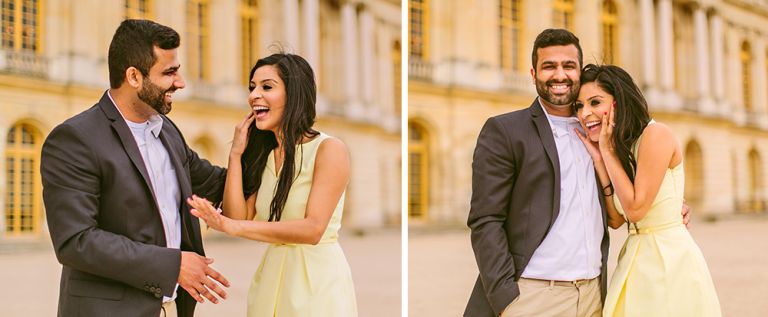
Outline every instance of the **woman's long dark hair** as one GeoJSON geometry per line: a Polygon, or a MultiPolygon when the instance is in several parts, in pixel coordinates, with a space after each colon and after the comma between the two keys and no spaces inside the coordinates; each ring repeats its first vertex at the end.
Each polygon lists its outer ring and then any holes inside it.
{"type": "Polygon", "coordinates": [[[609,94],[613,96],[616,103],[615,110],[615,126],[613,130],[613,146],[625,172],[626,172],[633,184],[637,165],[635,158],[632,152],[632,147],[639,138],[645,128],[651,120],[647,103],[639,88],[628,73],[620,67],[611,65],[599,65],[589,64],[584,67],[580,77],[581,85],[592,82],[609,94]]]}
{"type": "MultiPolygon", "coordinates": [[[[284,152],[284,158],[282,168],[279,174],[278,185],[270,206],[269,221],[279,221],[295,176],[295,165],[296,145],[301,142],[303,136],[314,137],[320,133],[312,128],[316,115],[315,103],[316,99],[316,87],[313,70],[307,61],[298,55],[283,53],[277,53],[267,57],[259,59],[250,72],[249,79],[253,78],[255,71],[262,66],[271,65],[276,67],[278,74],[285,84],[286,99],[282,119],[279,126],[284,152]]],[[[246,198],[258,191],[261,184],[262,177],[270,152],[278,146],[275,134],[271,131],[258,130],[254,122],[250,128],[249,141],[241,159],[243,170],[243,190],[246,198]]]]}

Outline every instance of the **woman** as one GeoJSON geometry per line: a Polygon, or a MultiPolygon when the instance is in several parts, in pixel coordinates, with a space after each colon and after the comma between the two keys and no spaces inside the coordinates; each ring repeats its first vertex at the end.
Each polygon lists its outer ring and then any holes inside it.
{"type": "Polygon", "coordinates": [[[236,128],[230,154],[222,214],[203,199],[193,195],[187,202],[193,207],[192,214],[203,219],[210,227],[230,235],[270,243],[254,276],[248,296],[248,316],[357,316],[357,311],[354,291],[350,270],[344,254],[336,240],[341,221],[345,189],[349,178],[349,160],[346,147],[341,141],[314,130],[316,90],[313,72],[309,64],[301,56],[279,53],[259,60],[250,72],[248,104],[252,110],[236,128]]]}
{"type": "Polygon", "coordinates": [[[602,316],[721,316],[720,305],[704,257],[683,224],[679,210],[683,202],[684,184],[683,155],[680,147],[670,128],[651,119],[647,109],[647,103],[629,74],[619,67],[608,65],[598,66],[590,64],[585,67],[580,77],[581,88],[574,107],[586,135],[578,134],[592,157],[600,181],[608,198],[608,224],[615,229],[628,222],[629,235],[619,255],[617,266],[608,287],[602,316]]]}

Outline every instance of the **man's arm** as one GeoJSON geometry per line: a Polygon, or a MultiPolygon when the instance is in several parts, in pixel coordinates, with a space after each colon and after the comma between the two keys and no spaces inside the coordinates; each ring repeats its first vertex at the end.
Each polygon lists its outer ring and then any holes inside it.
{"type": "Polygon", "coordinates": [[[189,165],[190,175],[192,188],[192,192],[198,196],[205,198],[217,205],[223,198],[224,187],[226,179],[226,169],[213,165],[207,160],[200,158],[198,154],[185,145],[187,152],[187,161],[189,165]]]}
{"type": "Polygon", "coordinates": [[[471,230],[471,240],[485,294],[495,314],[499,315],[520,293],[514,278],[515,271],[513,258],[510,253],[504,224],[508,216],[507,212],[512,190],[515,180],[515,160],[502,126],[496,119],[492,118],[486,122],[479,135],[473,159],[472,193],[471,206],[468,219],[468,225],[471,230]]]}
{"type": "Polygon", "coordinates": [[[57,258],[64,265],[85,272],[125,283],[133,287],[157,294],[168,296],[172,295],[180,267],[180,250],[136,242],[124,236],[101,229],[99,225],[101,173],[98,164],[99,159],[92,150],[82,142],[81,133],[71,125],[63,124],[52,131],[42,148],[41,167],[44,200],[48,225],[57,258]],[[150,286],[160,286],[158,290],[150,286]]]}

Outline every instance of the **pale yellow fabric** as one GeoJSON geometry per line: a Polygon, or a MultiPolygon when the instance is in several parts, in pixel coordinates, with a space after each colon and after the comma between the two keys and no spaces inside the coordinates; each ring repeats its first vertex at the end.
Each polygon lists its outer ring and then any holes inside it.
{"type": "MultiPolygon", "coordinates": [[[[647,215],[641,221],[630,225],[630,233],[619,255],[617,266],[610,281],[604,306],[603,316],[694,316],[698,317],[721,316],[719,301],[704,257],[688,231],[682,223],[681,209],[683,201],[684,185],[684,169],[682,162],[675,167],[667,170],[658,193],[647,215]]],[[[614,202],[620,213],[624,214],[618,198],[614,195],[614,202]]],[[[638,140],[633,150],[637,160],[637,150],[638,140]]]]}
{"type": "Polygon", "coordinates": [[[599,317],[602,309],[599,277],[592,279],[575,282],[549,281],[521,278],[518,282],[520,294],[502,313],[501,317],[559,317],[563,316],[584,317],[599,317]]]}
{"type": "MultiPolygon", "coordinates": [[[[351,273],[345,255],[337,242],[338,232],[341,224],[344,196],[343,194],[334,211],[327,228],[318,245],[296,244],[270,244],[253,278],[248,297],[248,317],[294,317],[357,316],[356,300],[351,273]]],[[[307,203],[312,184],[316,154],[319,144],[329,136],[322,134],[311,141],[296,147],[296,171],[295,178],[282,214],[281,221],[288,221],[304,218],[307,203]]],[[[257,194],[256,207],[257,213],[255,221],[266,221],[269,216],[270,204],[277,186],[278,177],[275,169],[274,154],[270,154],[262,179],[261,186],[257,194]]]]}

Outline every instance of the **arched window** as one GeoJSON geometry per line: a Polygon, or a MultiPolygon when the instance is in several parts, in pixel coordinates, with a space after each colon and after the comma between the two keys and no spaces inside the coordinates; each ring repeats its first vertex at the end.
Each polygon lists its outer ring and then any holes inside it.
{"type": "Polygon", "coordinates": [[[748,153],[749,169],[749,185],[748,189],[749,195],[748,211],[753,212],[759,212],[764,211],[765,205],[764,197],[763,193],[764,189],[763,184],[763,168],[761,159],[759,154],[754,148],[748,153]]]}
{"type": "Polygon", "coordinates": [[[408,163],[409,167],[408,176],[408,205],[409,217],[414,218],[421,219],[425,218],[428,207],[429,172],[428,155],[429,151],[428,140],[428,131],[421,125],[414,122],[409,122],[408,130],[409,134],[408,150],[409,152],[408,163]]]}
{"type": "Polygon", "coordinates": [[[573,32],[574,14],[574,0],[553,0],[553,27],[567,29],[573,32]]]}
{"type": "Polygon", "coordinates": [[[520,61],[521,57],[520,51],[521,47],[521,36],[523,32],[521,5],[520,0],[500,0],[499,10],[500,46],[500,64],[503,71],[518,71],[521,63],[520,61]]]}
{"type": "Polygon", "coordinates": [[[24,51],[41,52],[41,27],[42,23],[41,10],[41,1],[33,0],[2,0],[0,10],[1,17],[0,31],[2,34],[1,48],[16,51],[24,51]]]}
{"type": "Polygon", "coordinates": [[[125,19],[154,19],[154,9],[153,11],[154,1],[152,0],[125,0],[125,19]]]}
{"type": "Polygon", "coordinates": [[[5,162],[5,178],[6,182],[5,205],[5,232],[10,235],[19,235],[39,232],[41,223],[40,219],[41,201],[41,186],[39,166],[42,135],[34,126],[24,123],[15,124],[8,132],[6,139],[5,162]]]}
{"type": "Polygon", "coordinates": [[[753,107],[752,100],[752,74],[751,70],[752,60],[751,47],[749,43],[746,41],[742,43],[740,57],[742,73],[743,101],[744,106],[744,110],[748,113],[752,112],[753,107]]]}
{"type": "Polygon", "coordinates": [[[184,39],[187,47],[187,62],[186,73],[189,78],[201,80],[206,80],[210,78],[210,17],[210,7],[209,0],[188,0],[187,5],[187,37],[184,39]]]}
{"type": "Polygon", "coordinates": [[[409,30],[410,34],[409,53],[410,57],[415,59],[424,60],[428,59],[428,14],[429,0],[409,0],[409,30]]]}
{"type": "Polygon", "coordinates": [[[684,158],[685,180],[685,190],[684,195],[687,204],[695,210],[700,210],[703,197],[704,181],[703,157],[701,147],[696,141],[692,140],[687,145],[685,148],[684,158]]]}
{"type": "Polygon", "coordinates": [[[618,47],[618,14],[615,2],[611,0],[607,0],[603,2],[601,18],[602,25],[603,59],[603,64],[617,64],[618,58],[617,59],[618,47]]]}
{"type": "Polygon", "coordinates": [[[247,86],[247,84],[250,78],[248,78],[251,68],[255,65],[258,55],[259,44],[258,37],[259,32],[258,17],[259,13],[258,0],[241,0],[240,5],[241,37],[241,41],[240,42],[242,46],[241,57],[241,68],[243,72],[242,78],[244,78],[243,85],[247,86]]]}

